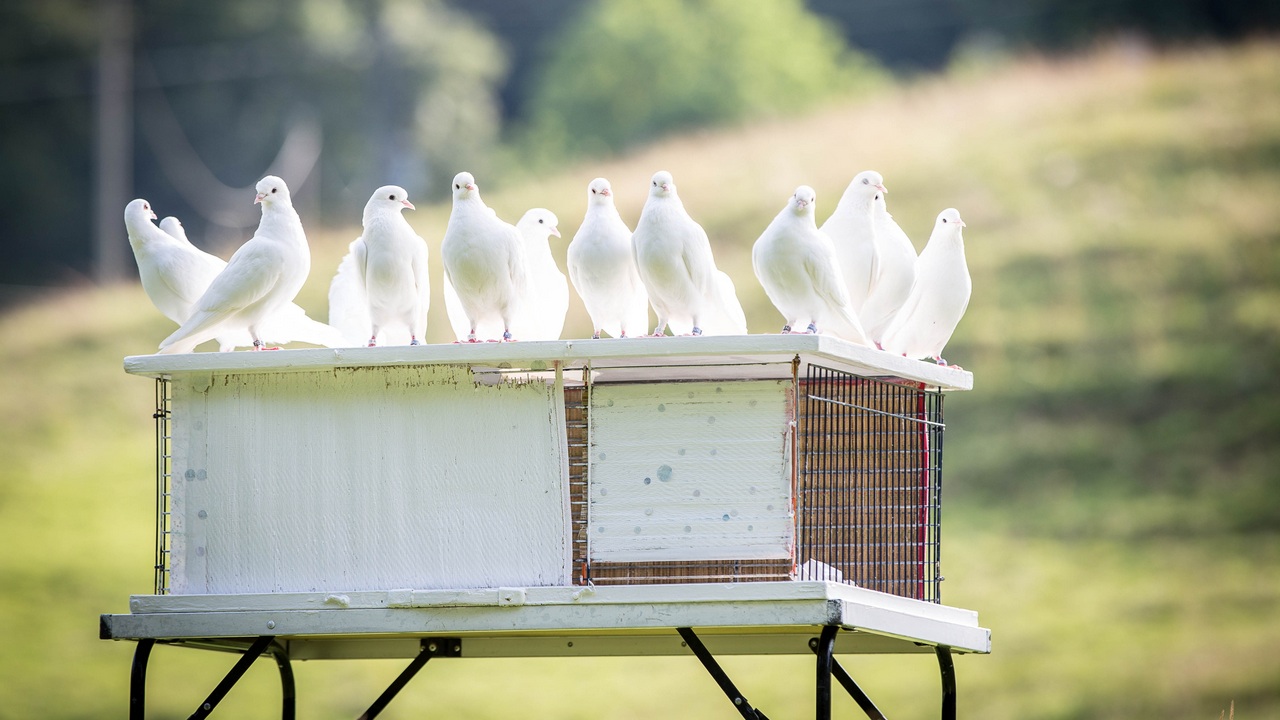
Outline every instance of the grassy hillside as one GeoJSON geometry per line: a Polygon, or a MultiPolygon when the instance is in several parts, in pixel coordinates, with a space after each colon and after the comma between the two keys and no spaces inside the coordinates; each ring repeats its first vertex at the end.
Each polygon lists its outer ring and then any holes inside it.
{"type": "MultiPolygon", "coordinates": [[[[490,192],[491,181],[479,177],[488,202],[510,221],[535,204],[555,210],[567,242],[582,216],[586,183],[599,174],[612,180],[624,218],[634,224],[653,170],[672,170],[688,209],[709,229],[720,263],[736,280],[753,332],[774,332],[780,323],[750,272],[749,246],[799,183],[815,186],[824,218],[853,174],[869,167],[884,172],[893,214],[921,247],[938,210],[954,205],[965,215],[975,298],[946,356],[975,372],[975,392],[949,397],[943,601],[977,610],[994,633],[994,654],[958,660],[961,713],[983,718],[1214,718],[1233,701],[1241,717],[1280,717],[1277,611],[1280,607],[1280,403],[1280,43],[1154,56],[1111,50],[1068,62],[1025,61],[989,72],[930,80],[810,115],[670,141],[619,161],[576,167],[490,192]]],[[[122,356],[148,352],[171,329],[136,286],[77,291],[0,316],[0,539],[0,610],[7,648],[0,656],[0,717],[93,718],[124,714],[131,644],[97,641],[97,613],[127,611],[127,596],[151,589],[151,384],[120,372],[122,356]]],[[[693,659],[432,662],[383,717],[500,717],[519,707],[531,716],[567,718],[681,716],[737,717],[693,659]]],[[[354,717],[396,675],[400,662],[303,663],[297,667],[301,717],[354,717]]],[[[855,676],[894,717],[936,713],[937,671],[929,658],[849,658],[855,676]]],[[[231,663],[224,656],[160,647],[153,657],[150,717],[185,717],[231,663]]],[[[811,713],[808,658],[733,658],[725,665],[752,702],[776,718],[811,713]]],[[[356,228],[312,229],[313,275],[299,302],[323,318],[328,278],[356,228]]],[[[224,717],[272,717],[278,693],[274,668],[265,663],[252,671],[218,711],[224,717]]],[[[410,218],[432,245],[434,269],[447,212],[442,198],[414,198],[422,209],[410,218]]],[[[433,343],[449,339],[438,286],[427,333],[433,343]]],[[[586,313],[575,303],[566,332],[587,335],[586,313]]],[[[857,712],[846,698],[836,712],[857,712]]]]}

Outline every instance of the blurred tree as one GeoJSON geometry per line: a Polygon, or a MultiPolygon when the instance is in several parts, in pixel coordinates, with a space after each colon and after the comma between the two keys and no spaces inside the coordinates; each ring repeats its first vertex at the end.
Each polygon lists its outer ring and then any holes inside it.
{"type": "MultiPolygon", "coordinates": [[[[501,123],[497,91],[507,69],[501,44],[472,17],[437,0],[223,0],[219,2],[132,0],[135,105],[134,180],[124,196],[149,198],[160,214],[181,216],[195,242],[210,246],[242,241],[256,218],[251,203],[235,190],[253,184],[274,160],[310,155],[311,161],[282,162],[301,176],[287,177],[310,219],[354,223],[372,188],[395,181],[425,200],[463,166],[482,170],[498,138],[501,123]],[[219,204],[234,194],[234,212],[219,204]]],[[[90,0],[22,0],[0,4],[0,148],[6,172],[0,175],[0,238],[8,261],[0,267],[0,303],[13,294],[12,286],[64,282],[88,272],[91,259],[93,97],[99,3],[90,0]]],[[[118,226],[121,251],[128,252],[122,219],[118,226]]]]}
{"type": "Polygon", "coordinates": [[[806,10],[800,0],[777,0],[766,3],[743,3],[732,0],[655,0],[638,4],[623,0],[599,0],[588,5],[559,39],[527,105],[529,125],[525,141],[531,151],[551,156],[560,151],[579,154],[615,151],[678,129],[706,126],[764,114],[797,112],[819,100],[878,82],[882,75],[871,62],[847,50],[839,36],[806,10]]]}

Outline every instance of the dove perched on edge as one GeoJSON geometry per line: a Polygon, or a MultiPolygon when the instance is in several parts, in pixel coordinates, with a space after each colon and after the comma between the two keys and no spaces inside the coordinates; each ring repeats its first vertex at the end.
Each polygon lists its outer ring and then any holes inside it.
{"type": "Polygon", "coordinates": [[[238,249],[195,304],[190,317],[160,345],[160,353],[189,352],[204,341],[232,331],[248,330],[255,350],[262,347],[262,323],[271,315],[290,303],[305,283],[310,269],[310,252],[300,219],[292,205],[287,185],[278,177],[268,176],[257,182],[255,202],[262,204],[262,216],[255,235],[238,249]]]}
{"type": "Polygon", "coordinates": [[[417,235],[401,213],[406,208],[415,209],[403,187],[388,185],[377,189],[366,204],[362,217],[363,235],[352,242],[330,286],[330,319],[342,319],[340,327],[349,339],[359,333],[370,347],[375,346],[380,335],[386,343],[419,345],[425,333],[430,296],[427,247],[425,241],[417,235]]]}
{"type": "Polygon", "coordinates": [[[940,364],[946,364],[941,354],[967,308],[971,293],[972,285],[965,258],[962,229],[966,226],[956,209],[948,208],[940,213],[927,244],[917,262],[915,282],[906,301],[885,334],[883,346],[886,351],[912,358],[930,357],[940,364]]]}
{"type": "Polygon", "coordinates": [[[834,211],[822,225],[821,230],[831,238],[835,245],[838,260],[849,291],[849,305],[859,317],[869,294],[876,269],[875,220],[874,196],[877,192],[884,193],[883,177],[875,171],[864,171],[855,176],[844,192],[834,211]]]}
{"type": "Polygon", "coordinates": [[[568,279],[560,270],[552,255],[549,243],[549,236],[561,237],[556,215],[545,208],[535,208],[526,212],[516,225],[524,241],[527,255],[527,292],[518,331],[523,338],[533,340],[558,340],[562,334],[569,303],[568,279]]]}
{"type": "Polygon", "coordinates": [[[628,333],[643,335],[648,331],[648,299],[636,267],[631,245],[631,231],[621,218],[616,208],[610,183],[605,178],[595,178],[588,186],[586,215],[566,250],[569,275],[591,318],[593,326],[593,338],[599,338],[603,330],[613,337],[627,337],[628,333]]]}
{"type": "Polygon", "coordinates": [[[848,294],[837,261],[833,242],[817,228],[815,219],[816,197],[814,190],[807,186],[800,186],[753,246],[752,258],[754,271],[770,300],[784,317],[786,323],[782,332],[827,332],[859,344],[869,344],[859,320],[848,305],[848,294]]]}
{"type": "Polygon", "coordinates": [[[487,321],[501,322],[503,340],[512,340],[511,327],[518,319],[528,282],[526,253],[520,232],[513,226],[501,220],[481,200],[478,187],[471,173],[463,172],[455,176],[453,183],[453,205],[441,248],[445,271],[446,289],[452,288],[468,320],[467,342],[477,342],[477,329],[487,321]]]}
{"type": "MultiPolygon", "coordinates": [[[[155,217],[146,201],[140,199],[132,201],[126,208],[125,222],[144,289],[159,311],[180,326],[191,316],[195,304],[227,263],[218,257],[199,249],[189,241],[181,223],[176,217],[168,216],[161,221],[159,234],[149,220],[155,217]]],[[[274,342],[298,341],[338,348],[344,344],[340,334],[332,327],[309,318],[301,307],[291,303],[274,313],[264,323],[262,330],[264,340],[274,342]]],[[[239,346],[252,346],[252,338],[245,329],[229,329],[216,335],[220,351],[230,351],[239,346]]]]}
{"type": "Polygon", "coordinates": [[[731,279],[716,268],[706,231],[688,215],[677,193],[671,173],[660,171],[652,177],[650,192],[631,239],[638,271],[657,317],[654,336],[661,336],[670,324],[674,333],[701,335],[746,334],[745,316],[735,293],[731,279]]]}
{"type": "Polygon", "coordinates": [[[859,316],[872,342],[881,343],[884,334],[897,311],[907,299],[914,281],[917,256],[914,246],[906,234],[887,211],[884,191],[875,195],[875,227],[876,271],[872,280],[870,292],[859,316]]]}

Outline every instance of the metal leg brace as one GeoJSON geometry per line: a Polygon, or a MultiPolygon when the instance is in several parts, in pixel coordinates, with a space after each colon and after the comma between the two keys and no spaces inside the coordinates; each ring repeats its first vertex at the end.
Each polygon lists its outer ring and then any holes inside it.
{"type": "MultiPolygon", "coordinates": [[[[273,656],[280,672],[282,689],[282,720],[294,720],[296,711],[296,690],[290,661],[286,650],[270,636],[263,636],[256,639],[201,705],[189,718],[193,719],[206,718],[245,673],[255,660],[265,651],[273,656]]],[[[151,651],[156,643],[155,639],[140,639],[137,646],[131,670],[129,720],[145,720],[145,692],[147,668],[151,651]]]]}
{"type": "Polygon", "coordinates": [[[363,714],[357,720],[371,720],[379,715],[394,698],[412,679],[432,657],[461,657],[461,640],[457,638],[430,638],[421,640],[420,651],[409,664],[363,714]]]}
{"type": "Polygon", "coordinates": [[[767,716],[757,709],[753,708],[739,691],[693,631],[687,627],[676,628],[687,646],[691,649],[714,679],[742,716],[748,720],[768,720],[767,716]]]}
{"type": "Polygon", "coordinates": [[[189,716],[189,720],[199,720],[208,716],[230,690],[240,679],[257,658],[261,655],[274,640],[274,636],[261,636],[254,641],[196,711],[189,716]]]}
{"type": "MultiPolygon", "coordinates": [[[[834,657],[834,643],[838,628],[832,626],[824,627],[822,637],[809,640],[809,646],[818,656],[819,709],[821,713],[824,675],[835,677],[850,696],[871,720],[886,720],[885,716],[834,657]],[[824,656],[830,656],[828,671],[824,672],[824,656]]],[[[826,716],[819,714],[818,718],[830,718],[830,708],[829,693],[830,681],[826,679],[826,716]]]]}

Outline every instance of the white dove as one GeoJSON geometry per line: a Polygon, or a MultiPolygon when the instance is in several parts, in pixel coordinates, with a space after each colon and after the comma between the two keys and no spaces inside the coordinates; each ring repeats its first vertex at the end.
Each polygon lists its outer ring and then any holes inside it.
{"type": "Polygon", "coordinates": [[[914,246],[906,234],[887,211],[884,191],[875,195],[875,224],[876,274],[872,279],[870,292],[859,316],[872,342],[881,343],[884,334],[896,313],[908,297],[915,278],[917,254],[914,246]]]}
{"type": "Polygon", "coordinates": [[[669,324],[676,333],[698,335],[746,334],[745,316],[735,294],[731,279],[716,268],[706,231],[689,216],[676,192],[676,186],[669,172],[660,171],[652,177],[650,191],[632,238],[632,245],[638,271],[657,317],[654,336],[661,336],[669,324]]]}
{"type": "MultiPolygon", "coordinates": [[[[199,249],[190,242],[179,220],[171,215],[160,222],[160,233],[150,221],[155,215],[146,200],[138,199],[126,205],[125,222],[144,289],[159,311],[180,326],[192,315],[193,307],[227,263],[220,258],[199,249]]],[[[343,346],[343,340],[334,328],[309,318],[301,307],[291,303],[276,312],[264,323],[262,331],[264,340],[281,343],[299,341],[332,347],[343,346]]],[[[220,351],[230,351],[239,346],[251,346],[252,338],[247,331],[230,329],[216,335],[220,351]]]]}
{"type": "Polygon", "coordinates": [[[648,298],[637,270],[631,246],[631,231],[621,218],[616,208],[610,183],[604,178],[597,178],[588,183],[587,208],[583,221],[567,249],[567,263],[570,279],[585,305],[593,325],[593,338],[599,338],[603,331],[614,337],[627,337],[628,332],[647,334],[648,298]]]}
{"type": "Polygon", "coordinates": [[[167,216],[159,221],[159,228],[167,234],[191,247],[196,247],[190,241],[180,220],[174,216],[167,216]]]}
{"type": "Polygon", "coordinates": [[[425,334],[430,296],[427,246],[404,218],[402,212],[406,208],[415,209],[403,187],[387,185],[377,189],[366,204],[362,217],[363,235],[351,244],[330,287],[330,313],[335,318],[342,318],[344,335],[351,336],[360,331],[370,347],[376,346],[380,335],[385,343],[418,345],[425,334]],[[364,308],[352,307],[347,303],[360,304],[362,300],[364,308]]]}
{"type": "Polygon", "coordinates": [[[882,175],[874,171],[864,171],[855,176],[844,192],[833,213],[820,227],[834,242],[839,263],[849,291],[849,305],[859,316],[867,299],[876,267],[874,195],[885,191],[882,175]]]}
{"type": "Polygon", "coordinates": [[[917,262],[915,282],[906,301],[887,330],[882,344],[886,351],[914,358],[930,357],[940,364],[947,365],[941,354],[967,308],[971,293],[972,285],[965,258],[962,230],[966,225],[955,208],[947,208],[939,214],[930,237],[917,262]]]}
{"type": "Polygon", "coordinates": [[[287,185],[278,177],[268,176],[257,182],[255,202],[262,204],[262,218],[254,236],[235,252],[225,268],[213,279],[208,288],[195,304],[190,317],[160,345],[160,353],[189,352],[206,340],[235,331],[248,330],[254,349],[262,349],[262,323],[274,313],[290,303],[306,281],[310,268],[310,252],[300,219],[292,206],[287,185]]]}
{"type": "Polygon", "coordinates": [[[755,273],[770,300],[783,316],[786,323],[782,331],[815,333],[825,331],[859,344],[869,345],[861,324],[848,305],[848,294],[837,262],[833,241],[817,228],[815,219],[816,197],[814,190],[807,186],[800,186],[753,246],[752,260],[755,273]]]}
{"type": "Polygon", "coordinates": [[[528,282],[526,253],[520,232],[513,226],[501,220],[481,200],[478,187],[471,173],[463,172],[455,176],[453,183],[453,205],[441,248],[445,271],[446,291],[453,290],[468,321],[467,342],[477,342],[477,329],[487,321],[501,323],[503,341],[513,339],[511,328],[519,317],[528,282]]]}
{"type": "Polygon", "coordinates": [[[526,212],[516,225],[524,240],[527,257],[527,287],[519,333],[527,340],[558,340],[562,334],[569,303],[568,280],[553,258],[549,243],[549,236],[561,237],[557,216],[548,209],[536,208],[526,212]]]}

